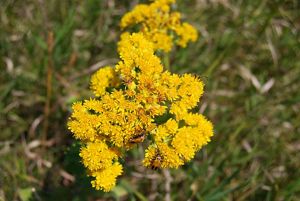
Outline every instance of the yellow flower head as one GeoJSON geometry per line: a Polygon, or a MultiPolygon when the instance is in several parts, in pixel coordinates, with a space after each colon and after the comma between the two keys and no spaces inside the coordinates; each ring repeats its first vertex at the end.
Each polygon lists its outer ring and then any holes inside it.
{"type": "Polygon", "coordinates": [[[184,48],[185,48],[187,44],[189,41],[194,42],[197,40],[198,36],[197,30],[191,25],[188,23],[184,23],[180,26],[178,26],[174,27],[174,30],[179,37],[180,38],[176,41],[178,45],[184,48]]]}
{"type": "Polygon", "coordinates": [[[113,162],[113,160],[118,158],[117,154],[112,150],[108,147],[106,143],[100,141],[98,142],[88,143],[86,147],[82,148],[80,152],[80,156],[82,159],[84,166],[90,170],[91,171],[95,171],[107,168],[111,166],[113,162]]]}
{"type": "Polygon", "coordinates": [[[122,174],[123,170],[122,166],[118,163],[114,163],[114,164],[107,168],[99,171],[94,172],[90,175],[96,178],[91,182],[93,187],[98,190],[102,190],[105,192],[109,192],[116,184],[116,177],[117,177],[122,174]]]}
{"type": "Polygon", "coordinates": [[[212,123],[208,120],[202,115],[200,114],[195,114],[189,113],[183,116],[185,117],[183,118],[186,124],[187,125],[195,129],[194,134],[194,144],[197,150],[201,149],[201,148],[209,142],[214,133],[213,132],[213,127],[212,123]]]}
{"type": "Polygon", "coordinates": [[[195,41],[198,36],[196,29],[188,23],[181,23],[181,17],[180,13],[171,11],[170,5],[176,2],[173,0],[155,0],[149,5],[144,4],[140,4],[133,8],[133,10],[125,14],[121,20],[120,25],[122,29],[123,29],[137,25],[140,27],[139,31],[143,33],[146,38],[154,44],[154,50],[159,49],[169,53],[172,48],[174,40],[180,47],[185,47],[189,41],[195,41]]]}
{"type": "Polygon", "coordinates": [[[72,105],[73,112],[69,122],[68,123],[68,127],[74,135],[75,138],[80,140],[84,140],[93,141],[97,138],[97,128],[99,124],[100,119],[99,116],[90,113],[88,109],[81,102],[77,102],[72,105]]]}
{"type": "Polygon", "coordinates": [[[150,145],[148,149],[146,150],[145,157],[143,161],[143,165],[147,167],[149,167],[153,169],[164,168],[177,168],[182,165],[184,164],[184,162],[179,156],[174,149],[165,143],[158,143],[154,145],[150,145]]]}
{"type": "Polygon", "coordinates": [[[154,55],[153,43],[147,40],[142,33],[134,33],[132,34],[126,33],[122,35],[122,36],[118,46],[120,56],[121,60],[116,67],[117,72],[121,72],[121,78],[126,82],[124,83],[129,84],[141,74],[154,77],[157,77],[163,70],[160,59],[154,55]]]}
{"type": "Polygon", "coordinates": [[[70,129],[74,134],[77,139],[88,141],[105,140],[117,147],[122,148],[122,147],[131,148],[132,143],[130,141],[142,132],[147,133],[151,128],[153,119],[147,113],[146,109],[138,102],[133,99],[126,96],[125,91],[120,90],[116,90],[102,96],[100,100],[90,99],[92,100],[86,100],[83,104],[79,103],[73,105],[74,111],[68,124],[70,129]]]}
{"type": "Polygon", "coordinates": [[[91,83],[90,87],[96,96],[101,96],[105,93],[107,88],[111,87],[115,87],[119,85],[119,80],[117,76],[117,75],[112,67],[107,66],[100,69],[95,73],[92,75],[91,79],[91,83]]]}

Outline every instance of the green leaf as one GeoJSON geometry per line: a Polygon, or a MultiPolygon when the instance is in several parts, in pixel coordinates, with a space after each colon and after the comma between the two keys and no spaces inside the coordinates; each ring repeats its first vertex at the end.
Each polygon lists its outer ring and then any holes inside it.
{"type": "Polygon", "coordinates": [[[30,188],[22,188],[24,189],[19,189],[19,196],[22,201],[29,201],[32,196],[32,189],[30,188]]]}

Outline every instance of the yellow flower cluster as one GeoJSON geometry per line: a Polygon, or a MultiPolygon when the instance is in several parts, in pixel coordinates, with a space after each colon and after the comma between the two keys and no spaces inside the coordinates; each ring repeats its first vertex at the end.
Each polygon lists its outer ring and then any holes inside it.
{"type": "MultiPolygon", "coordinates": [[[[92,186],[98,190],[109,191],[115,186],[117,177],[122,174],[123,168],[118,160],[126,152],[145,140],[150,140],[149,146],[146,150],[143,165],[152,169],[165,168],[176,168],[191,160],[202,147],[209,142],[213,132],[213,126],[203,115],[191,112],[196,106],[203,93],[204,86],[201,80],[192,74],[177,75],[165,70],[159,57],[155,55],[156,43],[150,40],[143,32],[129,34],[124,32],[118,45],[120,60],[114,67],[104,67],[97,71],[91,78],[91,90],[95,93],[95,97],[72,105],[73,112],[68,123],[69,128],[76,139],[82,141],[83,145],[80,155],[89,175],[93,177],[92,186]]],[[[158,0],[151,4],[151,9],[154,5],[162,12],[169,12],[169,4],[173,0],[158,0]]],[[[182,36],[181,41],[187,41],[182,36]]]]}
{"type": "Polygon", "coordinates": [[[119,83],[118,77],[112,67],[107,66],[97,71],[91,78],[91,86],[90,86],[96,97],[97,96],[102,96],[109,87],[116,87],[119,83]]]}
{"type": "Polygon", "coordinates": [[[181,21],[181,13],[172,11],[171,4],[175,3],[175,0],[153,0],[155,1],[148,5],[144,4],[140,4],[135,7],[132,11],[125,14],[121,20],[120,26],[123,29],[137,25],[140,29],[137,29],[145,35],[146,39],[150,40],[154,44],[154,48],[168,52],[172,49],[173,41],[178,45],[182,47],[186,47],[187,43],[191,40],[193,42],[197,40],[198,35],[196,29],[188,23],[184,22],[183,24],[181,21]]]}
{"type": "Polygon", "coordinates": [[[80,156],[82,158],[84,166],[90,171],[92,176],[96,178],[92,182],[92,186],[98,190],[103,189],[104,191],[108,191],[115,186],[117,176],[121,175],[122,171],[122,167],[119,163],[115,161],[118,157],[117,153],[114,152],[114,150],[110,149],[106,143],[102,141],[98,141],[94,142],[89,142],[85,147],[81,149],[80,156]]]}

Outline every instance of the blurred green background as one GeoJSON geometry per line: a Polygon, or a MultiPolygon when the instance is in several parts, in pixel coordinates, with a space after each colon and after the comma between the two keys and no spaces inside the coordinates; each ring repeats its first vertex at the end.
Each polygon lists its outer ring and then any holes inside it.
{"type": "Polygon", "coordinates": [[[199,152],[194,160],[179,169],[166,172],[145,169],[141,164],[143,151],[140,146],[123,160],[126,164],[123,176],[118,181],[118,186],[110,193],[106,194],[92,190],[78,156],[78,143],[74,141],[66,127],[66,122],[70,113],[70,106],[73,101],[88,98],[91,94],[88,89],[90,75],[101,66],[115,63],[118,58],[116,46],[120,32],[118,25],[121,16],[140,1],[121,0],[72,0],[0,0],[0,200],[76,200],[164,200],[167,195],[173,200],[201,200],[205,201],[232,200],[238,201],[247,200],[259,201],[264,200],[300,200],[300,2],[296,0],[254,0],[250,1],[236,0],[204,0],[178,1],[177,9],[183,13],[184,20],[190,22],[198,29],[200,36],[199,40],[185,49],[177,49],[172,52],[171,63],[173,71],[177,73],[190,72],[200,74],[206,85],[205,94],[200,103],[200,112],[205,114],[215,125],[215,134],[211,143],[199,152]],[[166,181],[172,182],[169,190],[166,181]]]}

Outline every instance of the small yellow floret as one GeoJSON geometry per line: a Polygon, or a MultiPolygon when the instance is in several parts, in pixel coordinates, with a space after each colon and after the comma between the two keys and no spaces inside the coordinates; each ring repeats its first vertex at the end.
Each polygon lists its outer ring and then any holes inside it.
{"type": "Polygon", "coordinates": [[[155,160],[156,164],[154,165],[158,166],[157,163],[159,163],[159,167],[157,168],[177,168],[182,165],[184,164],[184,162],[179,156],[173,148],[169,146],[165,143],[158,143],[154,146],[155,145],[150,145],[148,149],[146,150],[145,157],[143,161],[143,165],[147,167],[152,167],[155,160]],[[158,157],[160,159],[157,161],[158,157]]]}
{"type": "Polygon", "coordinates": [[[76,102],[78,103],[74,103],[72,107],[73,111],[73,112],[69,122],[68,120],[68,127],[74,135],[76,139],[94,141],[97,136],[97,133],[96,128],[98,127],[100,119],[99,116],[92,114],[89,113],[87,108],[80,102],[76,102]]]}
{"type": "Polygon", "coordinates": [[[109,192],[116,184],[116,177],[117,177],[122,174],[123,170],[122,165],[118,163],[114,163],[113,165],[102,170],[94,172],[92,172],[91,176],[95,177],[95,181],[94,179],[91,183],[94,188],[98,190],[102,190],[105,192],[109,192]]]}
{"type": "Polygon", "coordinates": [[[178,26],[174,27],[174,30],[179,37],[178,41],[177,39],[177,44],[182,47],[184,48],[188,45],[187,44],[189,41],[194,42],[197,40],[198,36],[197,30],[191,25],[188,23],[184,23],[180,26],[178,26]]]}
{"type": "Polygon", "coordinates": [[[100,69],[95,73],[92,75],[91,80],[91,84],[90,86],[92,90],[96,96],[101,96],[105,93],[107,88],[110,87],[114,87],[118,85],[119,83],[118,78],[113,68],[108,66],[100,69]]]}
{"type": "Polygon", "coordinates": [[[80,152],[80,156],[82,159],[84,166],[90,170],[91,171],[96,171],[102,169],[109,168],[112,164],[114,159],[118,159],[116,158],[118,157],[115,152],[110,149],[109,148],[106,144],[106,143],[99,141],[101,142],[89,143],[88,143],[86,147],[82,148],[80,152]]]}

